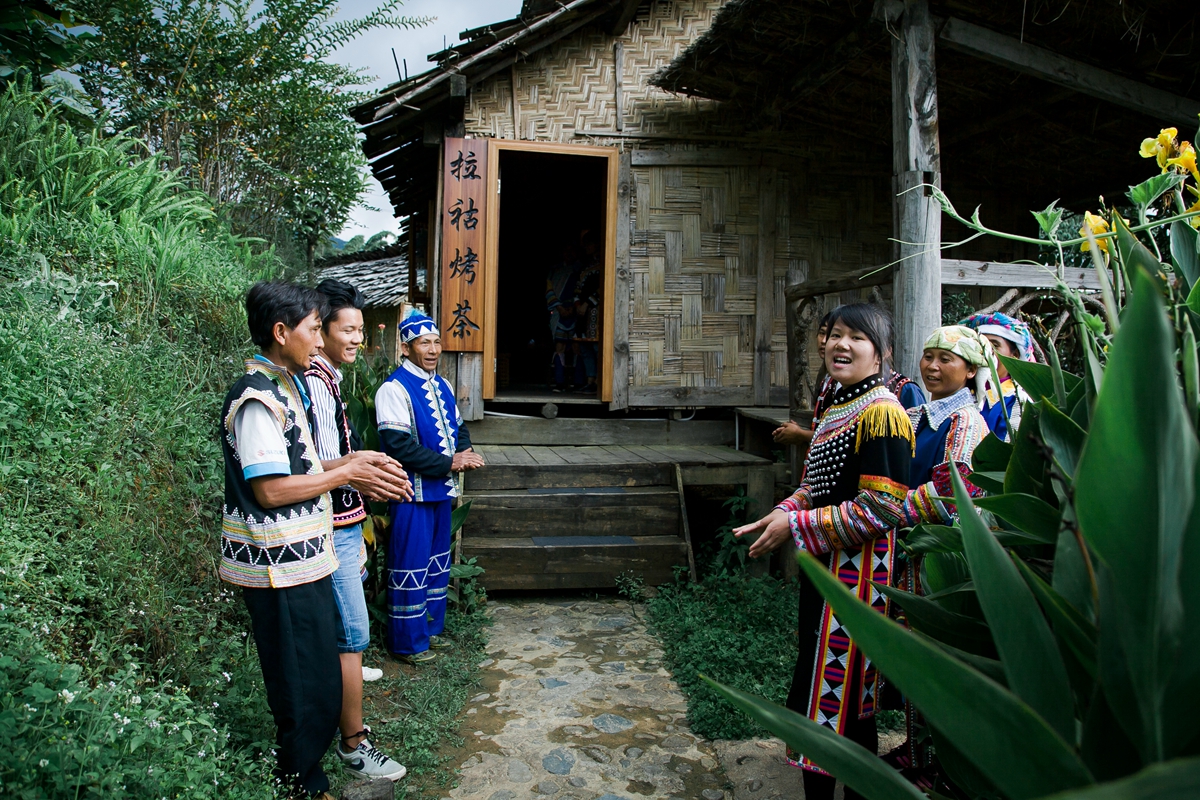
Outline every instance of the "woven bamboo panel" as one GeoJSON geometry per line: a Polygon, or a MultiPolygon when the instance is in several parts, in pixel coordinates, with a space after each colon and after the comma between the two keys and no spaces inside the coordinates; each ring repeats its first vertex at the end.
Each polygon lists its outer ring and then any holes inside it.
{"type": "Polygon", "coordinates": [[[616,128],[614,43],[621,42],[625,50],[622,77],[624,129],[648,133],[734,133],[740,128],[733,116],[722,113],[715,102],[681,97],[649,85],[649,78],[709,28],[724,0],[673,0],[645,6],[622,36],[614,37],[592,28],[577,32],[517,63],[513,71],[505,70],[472,88],[465,112],[465,131],[477,136],[571,142],[576,131],[611,131],[616,128]],[[513,73],[516,78],[516,116],[518,130],[514,128],[513,73]]]}

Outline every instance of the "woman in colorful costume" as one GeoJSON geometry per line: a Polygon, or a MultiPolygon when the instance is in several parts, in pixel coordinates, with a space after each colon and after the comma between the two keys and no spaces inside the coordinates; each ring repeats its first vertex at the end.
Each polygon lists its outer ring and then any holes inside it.
{"type": "MultiPolygon", "coordinates": [[[[861,303],[839,307],[832,313],[824,358],[830,376],[841,385],[817,426],[799,489],[764,518],[735,530],[736,536],[762,532],[749,551],[753,558],[772,551],[792,536],[798,546],[814,555],[857,596],[881,613],[887,613],[888,601],[872,584],[890,582],[895,553],[895,529],[903,517],[914,443],[911,423],[898,399],[884,384],[889,373],[885,362],[892,345],[891,322],[886,312],[875,305],[861,303]]],[[[801,586],[799,623],[800,651],[786,706],[875,752],[878,739],[873,717],[880,681],[875,669],[810,582],[801,586]]],[[[805,795],[808,800],[832,799],[836,780],[807,758],[795,754],[794,763],[803,768],[805,795]]],[[[861,796],[847,787],[845,796],[850,800],[861,796]]]]}
{"type": "Polygon", "coordinates": [[[985,399],[989,375],[988,359],[994,360],[989,341],[969,327],[955,325],[937,328],[925,342],[920,366],[922,379],[931,398],[929,402],[907,411],[915,433],[914,455],[909,474],[909,484],[914,492],[909,498],[907,524],[913,525],[925,522],[949,524],[955,512],[952,504],[944,503],[935,498],[954,496],[949,469],[956,468],[973,497],[983,494],[967,480],[973,451],[988,433],[988,427],[978,407],[985,399]]]}
{"type": "MultiPolygon", "coordinates": [[[[1023,322],[1008,315],[997,313],[975,314],[963,320],[960,324],[975,330],[989,341],[997,354],[1035,363],[1033,338],[1027,325],[1023,322]]],[[[987,388],[987,401],[982,409],[982,414],[990,430],[999,438],[1005,441],[1011,441],[1010,430],[1019,429],[1023,403],[1029,399],[1024,391],[1014,383],[1005,366],[997,360],[997,377],[999,385],[999,394],[991,384],[987,388]],[[1002,395],[1008,419],[999,402],[1002,395]]]]}
{"type": "Polygon", "coordinates": [[[400,324],[401,344],[405,359],[377,391],[375,403],[378,429],[383,450],[402,464],[409,473],[413,486],[413,502],[389,504],[391,527],[387,559],[389,623],[388,648],[410,664],[433,660],[431,649],[441,646],[437,638],[443,631],[450,564],[452,502],[459,494],[454,474],[484,465],[482,459],[472,451],[468,430],[460,415],[451,385],[435,371],[441,351],[440,333],[432,319],[415,311],[400,324]]]}

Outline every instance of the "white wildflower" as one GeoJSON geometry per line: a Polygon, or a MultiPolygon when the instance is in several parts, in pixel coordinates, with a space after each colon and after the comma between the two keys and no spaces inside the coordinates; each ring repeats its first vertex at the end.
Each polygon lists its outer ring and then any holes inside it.
{"type": "Polygon", "coordinates": [[[75,694],[68,689],[64,688],[64,689],[60,691],[59,696],[63,699],[64,703],[68,704],[72,702],[75,698],[75,694]]]}
{"type": "Polygon", "coordinates": [[[45,768],[49,764],[48,760],[43,758],[38,762],[40,768],[45,768]]]}

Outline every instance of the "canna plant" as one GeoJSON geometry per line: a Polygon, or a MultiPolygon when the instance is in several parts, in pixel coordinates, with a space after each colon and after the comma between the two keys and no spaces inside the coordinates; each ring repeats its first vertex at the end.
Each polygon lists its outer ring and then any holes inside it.
{"type": "MultiPolygon", "coordinates": [[[[1200,596],[1191,585],[1200,567],[1200,450],[1196,427],[1199,409],[1195,327],[1200,321],[1200,240],[1194,228],[1200,205],[1184,208],[1184,190],[1196,194],[1194,151],[1167,129],[1157,140],[1161,174],[1129,191],[1139,219],[1131,226],[1114,211],[1088,216],[1078,238],[1059,240],[1060,208],[1034,213],[1063,265],[1064,248],[1078,246],[1089,253],[1102,280],[1104,317],[1092,315],[1080,297],[1060,283],[1057,291],[1071,310],[1085,374],[1066,373],[1052,347],[1047,365],[1002,359],[1012,377],[1031,397],[1011,445],[988,436],[974,453],[971,480],[989,495],[972,501],[954,472],[958,518],[953,526],[922,525],[908,533],[903,546],[920,565],[924,596],[880,586],[905,612],[911,631],[853,598],[812,556],[800,555],[801,571],[822,593],[869,657],[923,714],[946,785],[939,785],[928,797],[1082,800],[1200,798],[1200,596]],[[1169,256],[1148,232],[1169,225],[1169,256]]],[[[714,682],[728,701],[871,800],[927,797],[874,754],[791,711],[714,682]]],[[[938,195],[947,213],[982,233],[998,233],[956,214],[944,195],[938,195]]]]}

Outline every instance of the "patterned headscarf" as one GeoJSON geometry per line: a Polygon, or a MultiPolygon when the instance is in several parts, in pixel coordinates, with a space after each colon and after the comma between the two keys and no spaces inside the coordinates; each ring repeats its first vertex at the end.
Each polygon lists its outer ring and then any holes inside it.
{"type": "Polygon", "coordinates": [[[440,335],[438,328],[431,318],[413,308],[408,317],[400,323],[399,327],[401,338],[401,342],[406,344],[424,335],[440,335]]]}
{"type": "Polygon", "coordinates": [[[972,328],[961,325],[951,325],[938,328],[931,334],[923,345],[923,349],[942,349],[961,357],[969,364],[977,368],[975,378],[975,396],[981,409],[987,399],[987,389],[991,375],[989,361],[995,359],[994,351],[989,341],[972,328]]]}
{"type": "Polygon", "coordinates": [[[998,336],[1014,344],[1021,360],[1032,362],[1036,361],[1034,353],[1034,342],[1028,326],[1024,322],[1005,314],[997,312],[985,314],[974,314],[961,321],[961,325],[977,330],[980,334],[998,336]]]}

